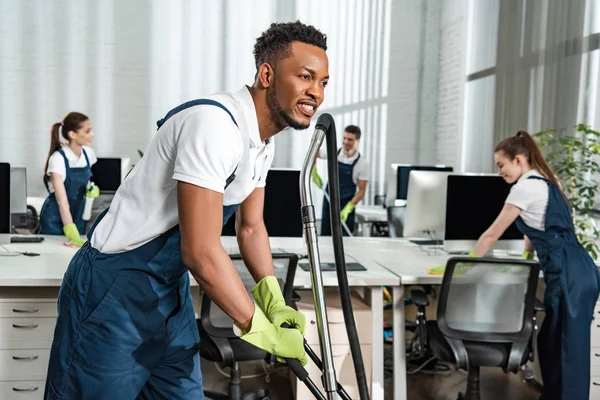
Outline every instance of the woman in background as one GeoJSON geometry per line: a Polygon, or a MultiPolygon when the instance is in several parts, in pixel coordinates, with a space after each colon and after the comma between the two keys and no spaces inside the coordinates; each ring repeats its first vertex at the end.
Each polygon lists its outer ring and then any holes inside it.
{"type": "Polygon", "coordinates": [[[479,239],[471,255],[477,257],[485,256],[505,230],[516,220],[517,227],[525,236],[525,258],[532,259],[535,251],[542,269],[546,286],[544,299],[545,317],[538,335],[538,350],[544,388],[542,399],[588,399],[590,386],[590,333],[594,308],[599,294],[600,274],[593,260],[577,239],[569,205],[555,175],[544,159],[538,145],[527,132],[521,131],[514,136],[505,139],[496,146],[494,153],[495,163],[501,176],[510,184],[514,184],[497,219],[479,239]]]}
{"type": "Polygon", "coordinates": [[[83,213],[85,204],[85,197],[97,197],[100,190],[96,187],[89,187],[90,179],[92,175],[91,167],[97,160],[95,153],[90,146],[95,135],[90,120],[86,115],[76,112],[71,112],[60,122],[53,124],[51,131],[51,143],[44,169],[44,182],[50,194],[45,201],[40,214],[41,234],[56,235],[65,235],[71,244],[78,246],[83,245],[85,241],[80,234],[84,229],[83,213]],[[61,137],[66,142],[61,144],[61,137]]]}

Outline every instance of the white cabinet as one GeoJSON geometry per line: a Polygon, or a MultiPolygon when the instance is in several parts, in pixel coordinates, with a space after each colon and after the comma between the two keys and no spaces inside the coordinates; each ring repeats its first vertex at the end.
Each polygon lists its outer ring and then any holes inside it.
{"type": "Polygon", "coordinates": [[[43,398],[45,382],[52,339],[57,317],[57,304],[58,288],[41,288],[24,287],[20,288],[0,288],[0,400],[37,400],[43,398]]]}

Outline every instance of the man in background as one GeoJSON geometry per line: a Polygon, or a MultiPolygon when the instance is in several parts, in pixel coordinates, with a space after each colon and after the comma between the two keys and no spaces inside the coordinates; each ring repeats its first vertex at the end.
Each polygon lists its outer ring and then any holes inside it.
{"type": "MultiPolygon", "coordinates": [[[[358,152],[358,148],[361,136],[361,131],[359,127],[355,125],[348,125],[344,130],[342,147],[338,151],[337,155],[339,174],[339,179],[340,205],[341,211],[340,215],[341,219],[346,225],[351,233],[354,231],[355,221],[355,207],[363,198],[365,194],[368,181],[369,171],[369,162],[358,152]]],[[[328,196],[325,196],[323,203],[321,227],[321,236],[331,236],[331,222],[328,196]]],[[[311,175],[314,183],[321,188],[323,188],[323,183],[314,165],[311,175]]],[[[327,154],[325,150],[320,150],[317,154],[317,158],[327,159],[327,154]]],[[[328,184],[325,190],[326,194],[330,193],[328,184]]],[[[343,231],[345,236],[349,235],[344,229],[343,231]]]]}

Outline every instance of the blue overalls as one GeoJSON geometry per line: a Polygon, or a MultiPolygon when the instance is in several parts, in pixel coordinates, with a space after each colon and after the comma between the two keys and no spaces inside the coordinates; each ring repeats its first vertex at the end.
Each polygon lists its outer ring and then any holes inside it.
{"type": "MultiPolygon", "coordinates": [[[[86,160],[86,166],[78,168],[70,168],[68,160],[62,148],[59,152],[65,161],[66,175],[64,183],[69,204],[70,212],[73,220],[80,234],[84,234],[85,222],[82,217],[85,205],[85,195],[87,184],[92,176],[90,163],[87,154],[83,148],[82,151],[86,160]]],[[[63,235],[63,223],[60,214],[59,206],[54,193],[50,193],[43,205],[40,216],[41,234],[52,235],[63,235]]]]}
{"type": "MultiPolygon", "coordinates": [[[[58,316],[52,344],[44,399],[204,399],[198,349],[200,341],[190,291],[189,273],[181,258],[181,239],[179,225],[176,226],[136,249],[115,254],[105,254],[96,249],[87,241],[73,257],[64,276],[58,299],[58,316]]],[[[185,108],[202,104],[215,105],[230,113],[222,104],[207,100],[195,100],[173,110],[162,120],[158,122],[159,126],[169,117],[185,108]]],[[[235,212],[237,205],[230,205],[223,208],[223,224],[235,212]]],[[[89,232],[89,238],[108,210],[104,210],[89,232]]],[[[233,173],[227,181],[225,187],[236,178],[233,173]]]]}
{"type": "MultiPolygon", "coordinates": [[[[338,161],[338,169],[340,200],[340,208],[342,208],[355,196],[357,186],[353,181],[353,171],[355,166],[360,158],[360,153],[351,165],[338,161]]],[[[329,203],[326,198],[324,198],[322,211],[321,234],[323,236],[331,236],[331,224],[329,203]]],[[[350,231],[353,232],[355,223],[355,212],[353,211],[348,217],[345,223],[350,231]]],[[[342,229],[344,236],[348,236],[346,230],[342,229]]],[[[328,194],[329,192],[329,185],[327,185],[325,189],[328,194]]],[[[337,153],[338,157],[342,149],[339,149],[337,153]]]]}
{"type": "Polygon", "coordinates": [[[590,377],[590,331],[594,308],[599,294],[600,274],[591,257],[577,239],[572,220],[570,207],[555,184],[540,177],[532,176],[527,179],[540,179],[546,181],[549,187],[549,197],[545,220],[545,232],[535,229],[525,224],[521,217],[517,217],[516,224],[520,231],[530,239],[537,253],[544,276],[546,287],[544,299],[545,309],[545,316],[538,335],[538,351],[544,387],[544,394],[540,399],[583,400],[589,399],[590,377]]]}

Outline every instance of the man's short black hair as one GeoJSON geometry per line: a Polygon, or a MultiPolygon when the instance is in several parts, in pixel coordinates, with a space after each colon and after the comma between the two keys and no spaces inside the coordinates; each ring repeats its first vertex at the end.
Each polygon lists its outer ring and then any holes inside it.
{"type": "Polygon", "coordinates": [[[294,22],[282,23],[272,23],[268,29],[257,39],[254,48],[255,67],[258,69],[262,63],[269,63],[274,67],[279,60],[285,57],[289,56],[290,46],[293,41],[297,41],[316,46],[327,51],[327,44],[326,35],[322,33],[313,26],[304,24],[299,21],[294,22]]]}
{"type": "Polygon", "coordinates": [[[355,125],[349,125],[345,128],[345,132],[351,133],[355,135],[356,139],[360,139],[361,135],[361,131],[359,127],[355,125]]]}

